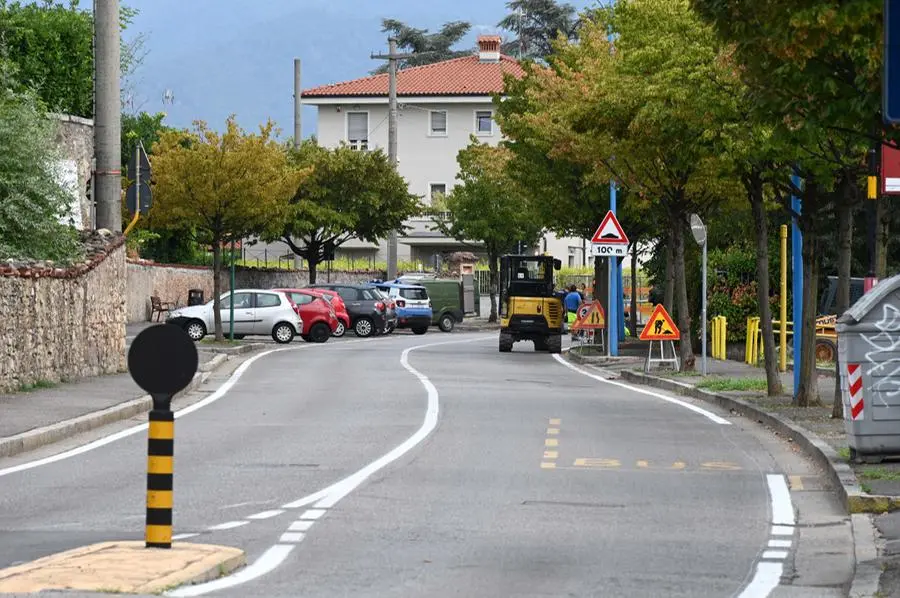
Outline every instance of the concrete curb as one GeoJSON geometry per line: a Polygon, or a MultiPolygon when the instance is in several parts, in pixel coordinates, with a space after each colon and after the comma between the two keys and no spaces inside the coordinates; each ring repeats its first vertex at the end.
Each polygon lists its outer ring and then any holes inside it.
{"type": "Polygon", "coordinates": [[[264,343],[249,343],[231,347],[217,347],[213,346],[207,347],[198,347],[198,350],[223,355],[238,355],[248,353],[254,351],[263,349],[270,346],[264,343]]]}
{"type": "MultiPolygon", "coordinates": [[[[152,400],[149,394],[141,397],[101,410],[8,437],[0,439],[0,457],[9,457],[54,443],[108,424],[124,420],[149,411],[152,406],[152,400]]],[[[208,362],[200,366],[188,387],[175,395],[176,399],[195,389],[205,382],[212,372],[228,360],[228,355],[217,355],[208,362]]]]}

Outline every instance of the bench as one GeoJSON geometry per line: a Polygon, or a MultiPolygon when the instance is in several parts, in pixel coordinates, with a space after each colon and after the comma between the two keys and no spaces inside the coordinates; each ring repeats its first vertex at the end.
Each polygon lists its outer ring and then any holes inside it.
{"type": "Polygon", "coordinates": [[[159,296],[151,296],[151,310],[150,321],[153,321],[153,315],[156,314],[156,321],[158,322],[162,313],[167,313],[176,308],[176,303],[174,302],[162,301],[159,296]]]}

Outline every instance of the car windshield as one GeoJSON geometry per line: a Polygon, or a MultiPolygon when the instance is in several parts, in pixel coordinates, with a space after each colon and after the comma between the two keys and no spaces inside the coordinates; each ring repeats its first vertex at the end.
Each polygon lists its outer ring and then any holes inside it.
{"type": "Polygon", "coordinates": [[[386,298],[376,289],[360,289],[364,300],[382,300],[386,298]]]}
{"type": "Polygon", "coordinates": [[[413,288],[410,289],[404,288],[399,289],[400,296],[406,299],[415,300],[428,300],[427,292],[425,289],[413,288]]]}

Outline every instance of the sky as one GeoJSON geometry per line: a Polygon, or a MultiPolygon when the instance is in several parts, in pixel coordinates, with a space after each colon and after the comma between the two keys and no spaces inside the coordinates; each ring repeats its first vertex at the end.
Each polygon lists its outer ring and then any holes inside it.
{"type": "MultiPolygon", "coordinates": [[[[478,33],[501,33],[495,26],[506,14],[505,0],[125,0],[125,4],[141,11],[125,34],[126,40],[142,34],[144,59],[131,79],[128,112],[165,112],[167,125],[189,127],[194,120],[203,120],[217,130],[232,113],[242,127],[250,131],[271,118],[281,130],[282,138],[293,135],[293,58],[301,58],[303,89],[363,77],[381,63],[369,56],[387,52],[387,35],[381,32],[381,18],[395,18],[415,27],[436,31],[447,21],[464,20],[474,25],[457,49],[473,48],[478,33]],[[163,102],[167,89],[174,95],[174,102],[163,102]]],[[[315,134],[316,108],[303,107],[303,137],[315,134]]],[[[596,0],[568,0],[578,11],[597,4],[596,0]]]]}

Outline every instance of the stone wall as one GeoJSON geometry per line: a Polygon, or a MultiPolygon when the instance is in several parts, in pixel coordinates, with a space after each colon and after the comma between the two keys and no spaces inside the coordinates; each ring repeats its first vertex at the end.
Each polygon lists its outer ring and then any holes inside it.
{"type": "Polygon", "coordinates": [[[34,264],[0,263],[0,392],[8,392],[39,381],[57,382],[81,377],[122,372],[126,370],[125,342],[125,256],[124,237],[106,232],[85,235],[87,254],[85,261],[65,270],[49,264],[34,264]]]}
{"type": "Polygon", "coordinates": [[[80,222],[76,222],[76,227],[85,230],[91,230],[93,217],[90,203],[87,196],[87,188],[91,178],[94,140],[94,129],[92,120],[66,115],[55,114],[51,116],[58,121],[56,142],[61,158],[65,161],[74,161],[77,174],[77,180],[75,192],[77,196],[77,206],[73,206],[73,216],[76,212],[80,217],[80,222]]]}
{"type": "MultiPolygon", "coordinates": [[[[127,322],[132,323],[148,321],[151,313],[150,300],[151,295],[159,296],[162,301],[176,302],[180,305],[187,305],[189,289],[203,289],[205,301],[212,299],[213,289],[212,269],[207,267],[160,264],[141,260],[129,260],[127,266],[127,322]]],[[[237,267],[235,273],[235,288],[256,288],[303,287],[308,284],[309,273],[305,271],[237,267]]],[[[356,283],[384,277],[384,272],[332,272],[329,277],[326,271],[319,270],[317,282],[345,282],[356,283]]],[[[223,292],[229,289],[229,278],[226,270],[222,283],[223,292]]]]}

